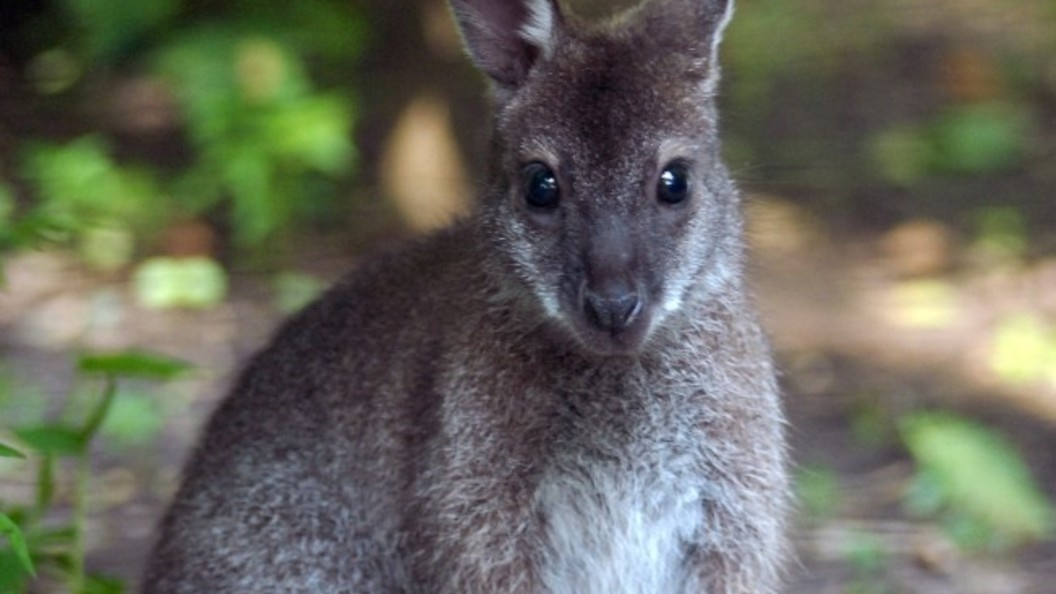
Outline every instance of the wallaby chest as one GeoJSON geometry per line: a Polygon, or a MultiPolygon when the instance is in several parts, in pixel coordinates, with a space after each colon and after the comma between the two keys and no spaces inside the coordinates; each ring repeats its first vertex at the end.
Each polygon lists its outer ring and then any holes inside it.
{"type": "Polygon", "coordinates": [[[560,393],[560,414],[554,419],[550,453],[535,493],[535,507],[540,522],[543,551],[540,573],[548,592],[576,594],[683,592],[690,577],[686,561],[687,546],[701,529],[707,485],[702,483],[700,470],[704,465],[703,434],[693,426],[692,415],[679,414],[677,408],[682,395],[658,392],[655,387],[664,385],[640,369],[607,377],[584,374],[571,392],[560,393]]]}
{"type": "Polygon", "coordinates": [[[682,592],[689,577],[685,556],[687,544],[701,527],[703,517],[700,487],[665,469],[649,468],[644,465],[629,468],[596,460],[583,459],[552,468],[544,477],[536,493],[536,504],[542,526],[543,554],[540,574],[548,592],[563,594],[682,592]]]}

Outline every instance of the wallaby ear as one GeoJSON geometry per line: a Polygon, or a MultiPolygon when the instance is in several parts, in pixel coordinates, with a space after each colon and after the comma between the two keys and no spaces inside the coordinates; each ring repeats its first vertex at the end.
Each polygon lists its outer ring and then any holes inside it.
{"type": "Polygon", "coordinates": [[[672,49],[689,55],[705,73],[704,82],[708,90],[713,90],[719,79],[719,49],[725,29],[733,16],[734,8],[734,0],[654,0],[647,3],[645,10],[650,34],[654,36],[660,35],[667,38],[672,49]]]}
{"type": "Polygon", "coordinates": [[[706,23],[709,48],[708,58],[711,63],[711,67],[717,69],[718,65],[718,51],[726,28],[733,16],[734,10],[734,0],[707,0],[705,3],[710,13],[706,23]]]}
{"type": "Polygon", "coordinates": [[[521,85],[540,56],[547,56],[552,52],[561,18],[561,13],[556,0],[449,0],[470,56],[480,69],[501,86],[511,89],[521,85]]]}

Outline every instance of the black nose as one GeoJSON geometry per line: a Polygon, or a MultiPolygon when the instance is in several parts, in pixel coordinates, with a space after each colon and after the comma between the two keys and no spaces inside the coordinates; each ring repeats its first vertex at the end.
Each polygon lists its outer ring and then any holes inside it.
{"type": "Polygon", "coordinates": [[[599,294],[587,289],[584,295],[584,308],[588,321],[599,329],[612,333],[617,333],[627,329],[637,317],[640,310],[640,301],[636,292],[629,291],[612,294],[599,294]]]}

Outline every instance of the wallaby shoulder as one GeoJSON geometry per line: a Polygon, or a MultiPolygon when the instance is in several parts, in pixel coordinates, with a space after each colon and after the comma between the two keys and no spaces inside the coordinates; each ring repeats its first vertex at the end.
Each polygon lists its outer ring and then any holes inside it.
{"type": "Polygon", "coordinates": [[[271,342],[248,363],[230,393],[211,416],[162,527],[165,539],[156,548],[145,580],[150,592],[330,591],[342,585],[359,584],[369,591],[391,591],[402,575],[394,550],[402,506],[397,498],[403,484],[401,468],[420,454],[428,415],[434,414],[437,401],[429,388],[433,347],[455,328],[474,300],[471,255],[477,251],[471,231],[447,230],[413,242],[402,248],[369,259],[279,328],[271,342]],[[357,549],[364,551],[354,564],[348,558],[357,549]],[[222,539],[207,539],[209,533],[224,534],[222,539]],[[356,527],[373,526],[368,534],[356,527]]]}

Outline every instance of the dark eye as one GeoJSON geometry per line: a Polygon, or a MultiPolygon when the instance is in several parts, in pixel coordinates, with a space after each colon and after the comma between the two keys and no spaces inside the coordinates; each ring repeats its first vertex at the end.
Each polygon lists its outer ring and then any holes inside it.
{"type": "Polygon", "coordinates": [[[543,209],[551,209],[557,206],[560,198],[560,193],[557,178],[550,168],[544,164],[536,162],[525,167],[523,172],[524,180],[524,195],[526,203],[533,207],[543,209]]]}
{"type": "Polygon", "coordinates": [[[657,194],[659,200],[667,204],[677,204],[683,202],[689,197],[690,191],[690,184],[688,168],[684,164],[675,162],[670,164],[662,171],[658,181],[657,194]]]}

